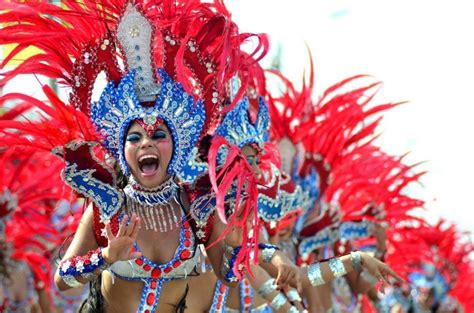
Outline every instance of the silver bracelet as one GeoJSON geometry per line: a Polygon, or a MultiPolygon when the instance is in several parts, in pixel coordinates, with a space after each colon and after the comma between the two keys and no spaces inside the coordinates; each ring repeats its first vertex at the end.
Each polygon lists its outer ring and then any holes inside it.
{"type": "Polygon", "coordinates": [[[294,289],[290,289],[286,294],[288,299],[292,302],[301,302],[302,300],[299,293],[294,289]]]}
{"type": "Polygon", "coordinates": [[[350,257],[351,263],[354,269],[359,270],[362,268],[362,255],[360,251],[353,251],[351,252],[350,253],[350,257]]]}
{"type": "Polygon", "coordinates": [[[272,278],[263,283],[261,287],[257,290],[257,292],[261,297],[265,299],[274,291],[276,291],[277,287],[275,284],[275,279],[272,278]]]}
{"type": "Polygon", "coordinates": [[[290,313],[299,313],[299,311],[296,307],[292,306],[285,312],[290,313]]]}
{"type": "Polygon", "coordinates": [[[95,277],[97,276],[94,272],[91,272],[87,273],[81,273],[81,277],[87,280],[91,280],[95,277]]]}
{"type": "Polygon", "coordinates": [[[273,299],[270,304],[273,309],[278,310],[282,308],[287,302],[287,300],[285,296],[281,293],[278,293],[273,299]]]}
{"type": "Polygon", "coordinates": [[[84,285],[84,284],[80,282],[72,275],[65,275],[63,276],[62,277],[63,281],[70,287],[72,288],[76,288],[83,287],[84,285]]]}
{"type": "Polygon", "coordinates": [[[330,260],[329,260],[328,264],[330,269],[332,273],[335,278],[340,277],[346,274],[347,272],[342,261],[338,258],[334,258],[330,260]]]}
{"type": "Polygon", "coordinates": [[[308,278],[312,286],[316,286],[321,285],[326,283],[326,282],[323,277],[322,274],[319,261],[310,265],[309,265],[307,269],[308,273],[308,278]]]}
{"type": "Polygon", "coordinates": [[[261,251],[264,264],[265,263],[270,263],[274,255],[277,250],[273,248],[265,248],[261,251]]]}

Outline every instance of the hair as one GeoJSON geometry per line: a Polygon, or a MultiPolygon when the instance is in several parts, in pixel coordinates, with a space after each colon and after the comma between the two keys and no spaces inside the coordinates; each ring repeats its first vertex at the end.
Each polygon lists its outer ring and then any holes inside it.
{"type": "Polygon", "coordinates": [[[105,313],[105,305],[102,293],[101,292],[101,284],[102,280],[101,278],[101,274],[97,275],[90,282],[90,287],[88,296],[81,305],[78,311],[80,313],[88,313],[92,312],[97,313],[105,313]]]}
{"type": "Polygon", "coordinates": [[[9,280],[10,278],[10,274],[8,268],[7,262],[8,256],[8,247],[6,241],[2,239],[0,239],[0,282],[2,282],[5,280],[9,280]]]}

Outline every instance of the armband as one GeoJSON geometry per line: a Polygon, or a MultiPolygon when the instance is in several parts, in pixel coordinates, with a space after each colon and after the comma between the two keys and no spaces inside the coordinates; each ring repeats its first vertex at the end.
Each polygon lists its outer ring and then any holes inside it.
{"type": "MultiPolygon", "coordinates": [[[[86,278],[90,278],[90,274],[91,274],[97,269],[103,270],[107,269],[110,265],[106,263],[103,257],[101,248],[97,248],[97,249],[89,251],[88,255],[82,256],[76,256],[68,259],[61,262],[59,266],[59,274],[68,285],[70,286],[66,281],[72,282],[73,280],[70,278],[64,278],[67,277],[71,277],[80,276],[86,278]]],[[[74,278],[75,282],[78,280],[74,278]]]]}

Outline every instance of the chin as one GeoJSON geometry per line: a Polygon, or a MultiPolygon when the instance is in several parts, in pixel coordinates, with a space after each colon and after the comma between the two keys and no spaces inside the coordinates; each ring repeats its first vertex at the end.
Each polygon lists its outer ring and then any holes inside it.
{"type": "Polygon", "coordinates": [[[137,179],[137,183],[138,181],[143,187],[150,188],[155,188],[161,185],[167,178],[166,176],[159,175],[148,177],[150,176],[146,176],[140,175],[139,179],[137,179]]]}

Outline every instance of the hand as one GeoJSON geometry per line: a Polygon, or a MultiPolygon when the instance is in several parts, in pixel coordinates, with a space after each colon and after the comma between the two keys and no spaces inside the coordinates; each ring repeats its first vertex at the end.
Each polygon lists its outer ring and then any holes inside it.
{"type": "Polygon", "coordinates": [[[128,226],[126,225],[129,220],[128,215],[125,215],[120,225],[119,230],[116,237],[112,232],[110,224],[105,225],[108,239],[108,246],[101,251],[106,262],[107,263],[112,264],[117,261],[124,261],[134,259],[140,257],[143,253],[133,251],[133,244],[137,237],[140,226],[140,219],[133,213],[128,226]]]}
{"type": "Polygon", "coordinates": [[[387,265],[384,263],[366,253],[362,253],[362,265],[368,272],[370,274],[376,278],[382,284],[381,288],[381,292],[384,293],[384,284],[390,284],[388,277],[391,276],[400,282],[403,282],[403,279],[387,265]]]}
{"type": "Polygon", "coordinates": [[[302,291],[302,281],[300,272],[298,267],[286,258],[282,257],[279,251],[277,251],[271,260],[271,264],[277,268],[278,272],[277,277],[275,283],[277,285],[277,289],[281,290],[286,286],[288,286],[292,281],[295,282],[298,292],[301,293],[302,291]]]}

